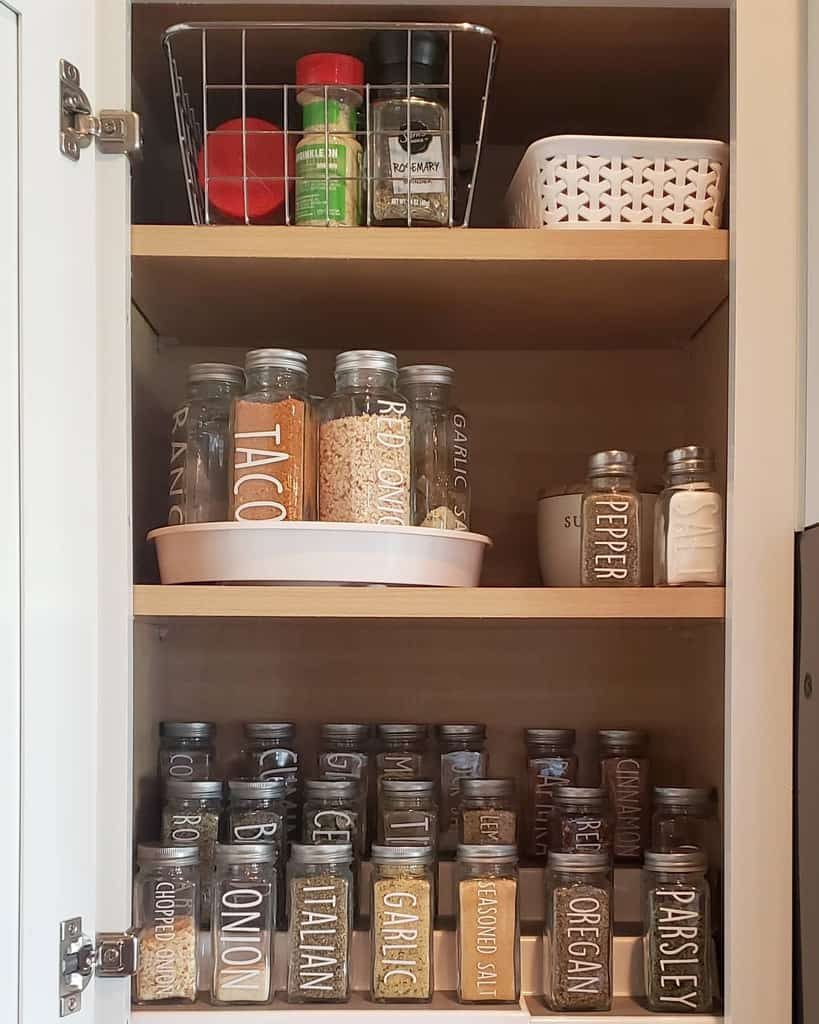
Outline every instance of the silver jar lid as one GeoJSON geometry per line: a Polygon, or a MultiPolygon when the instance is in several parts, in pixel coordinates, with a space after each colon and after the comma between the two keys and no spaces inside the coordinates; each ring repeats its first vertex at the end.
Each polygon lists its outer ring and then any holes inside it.
{"type": "Polygon", "coordinates": [[[247,738],[268,740],[273,739],[282,739],[289,740],[294,738],[296,726],[292,723],[251,722],[244,725],[244,731],[247,738]]]}
{"type": "Polygon", "coordinates": [[[159,724],[160,737],[180,738],[211,739],[217,727],[211,722],[196,722],[164,721],[159,724]]]}
{"type": "Polygon", "coordinates": [[[304,784],[304,794],[306,799],[338,798],[343,799],[354,799],[359,796],[360,790],[357,780],[351,779],[336,780],[316,779],[307,779],[304,784]]]}
{"type": "Polygon", "coordinates": [[[604,747],[619,747],[638,748],[643,746],[646,742],[647,737],[645,731],[637,730],[609,729],[611,730],[599,730],[598,735],[600,744],[604,747]]]}
{"type": "Polygon", "coordinates": [[[223,782],[219,780],[191,780],[172,778],[165,781],[165,792],[167,797],[185,799],[221,799],[223,795],[223,782]]]}
{"type": "Polygon", "coordinates": [[[371,852],[371,859],[374,864],[385,864],[399,862],[410,862],[425,865],[434,863],[435,853],[431,846],[394,846],[377,845],[373,844],[371,852]]]}
{"type": "Polygon", "coordinates": [[[243,386],[245,381],[245,375],[242,368],[231,364],[204,362],[191,364],[187,370],[187,383],[193,383],[203,381],[213,381],[243,386]]]}
{"type": "Polygon", "coordinates": [[[631,453],[620,450],[608,450],[595,453],[589,457],[588,466],[588,476],[592,478],[604,476],[631,476],[635,475],[636,457],[631,453]]]}
{"type": "Polygon", "coordinates": [[[659,787],[655,786],[653,790],[653,804],[658,805],[676,805],[688,807],[695,806],[709,806],[716,800],[714,790],[710,788],[670,787],[659,787]]]}
{"type": "Polygon", "coordinates": [[[246,844],[242,843],[232,844],[220,844],[215,847],[215,860],[220,864],[271,863],[277,860],[277,844],[246,844]]]}
{"type": "Polygon", "coordinates": [[[160,842],[138,843],[137,850],[137,862],[141,865],[145,864],[188,865],[195,865],[199,863],[200,857],[200,851],[198,846],[186,845],[173,845],[160,842]]]}
{"type": "Polygon", "coordinates": [[[458,844],[457,849],[457,860],[463,862],[485,863],[487,862],[518,863],[518,852],[516,845],[470,845],[458,844]]]}
{"type": "Polygon", "coordinates": [[[513,797],[515,793],[515,781],[510,778],[489,779],[485,778],[461,778],[459,792],[462,797],[513,797]]]}
{"type": "Polygon", "coordinates": [[[253,799],[262,800],[283,799],[286,791],[286,783],[284,778],[275,777],[262,780],[232,779],[227,782],[230,797],[238,799],[253,799]]]}
{"type": "Polygon", "coordinates": [[[715,467],[715,462],[713,450],[704,446],[690,445],[669,450],[664,454],[667,473],[700,473],[707,474],[713,472],[715,467]]]}
{"type": "Polygon", "coordinates": [[[427,735],[427,725],[418,723],[410,724],[399,723],[397,724],[377,724],[376,730],[379,737],[390,738],[422,739],[426,739],[427,735]]]}
{"type": "Polygon", "coordinates": [[[399,387],[406,385],[410,386],[427,384],[452,385],[454,380],[455,372],[452,368],[444,365],[422,364],[416,364],[400,368],[399,377],[399,387]]]}
{"type": "Polygon", "coordinates": [[[669,853],[646,851],[644,857],[644,869],[657,872],[701,873],[706,871],[708,863],[706,852],[692,848],[669,853]]]}
{"type": "Polygon", "coordinates": [[[327,740],[355,740],[363,743],[370,739],[370,725],[359,723],[326,723],[321,725],[320,732],[322,739],[327,740]]]}
{"type": "Polygon", "coordinates": [[[353,350],[340,353],[336,358],[335,369],[336,377],[347,372],[358,370],[365,370],[386,371],[397,375],[398,369],[397,357],[393,354],[375,350],[353,350]]]}
{"type": "Polygon", "coordinates": [[[566,746],[570,747],[574,745],[576,738],[576,731],[573,729],[557,728],[527,728],[525,731],[525,742],[528,744],[546,744],[558,746],[566,746]]]}
{"type": "Polygon", "coordinates": [[[554,803],[569,804],[603,802],[608,801],[608,790],[603,787],[582,787],[559,785],[552,790],[552,798],[554,803]]]}
{"type": "Polygon", "coordinates": [[[292,861],[297,864],[311,865],[338,864],[349,864],[352,860],[353,853],[351,844],[311,844],[292,843],[290,849],[290,856],[292,861]]]}
{"type": "Polygon", "coordinates": [[[439,738],[447,740],[454,739],[465,739],[484,740],[486,736],[486,725],[479,723],[473,723],[469,724],[444,724],[436,726],[439,738]]]}
{"type": "Polygon", "coordinates": [[[599,872],[611,867],[611,859],[608,853],[602,852],[565,852],[549,851],[548,856],[548,867],[556,871],[575,872],[599,872]]]}
{"type": "Polygon", "coordinates": [[[293,350],[275,348],[254,349],[247,353],[245,359],[245,371],[249,372],[254,370],[268,368],[279,368],[307,374],[308,368],[306,355],[293,350]]]}
{"type": "Polygon", "coordinates": [[[392,779],[386,778],[381,781],[381,789],[383,794],[400,795],[421,795],[434,794],[436,786],[435,781],[428,779],[392,779]]]}

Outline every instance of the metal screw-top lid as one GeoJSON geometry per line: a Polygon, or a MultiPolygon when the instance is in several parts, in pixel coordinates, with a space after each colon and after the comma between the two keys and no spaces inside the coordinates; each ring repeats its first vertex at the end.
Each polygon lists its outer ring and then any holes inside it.
{"type": "Polygon", "coordinates": [[[429,384],[451,386],[454,381],[455,371],[450,367],[442,365],[424,364],[417,364],[400,368],[399,377],[399,389],[408,386],[429,384]]]}
{"type": "Polygon", "coordinates": [[[217,844],[215,850],[215,857],[217,862],[225,864],[270,863],[276,861],[278,852],[276,844],[239,844],[217,844]]]}
{"type": "Polygon", "coordinates": [[[356,723],[326,723],[321,725],[320,730],[320,735],[323,740],[357,740],[365,743],[370,737],[370,726],[366,724],[356,723]]]}
{"type": "Polygon", "coordinates": [[[515,779],[507,778],[490,779],[484,778],[462,778],[460,782],[460,795],[465,798],[470,797],[513,797],[515,793],[515,779]]]}
{"type": "Polygon", "coordinates": [[[286,781],[282,778],[269,778],[261,780],[232,779],[227,782],[230,797],[238,799],[255,799],[262,800],[283,799],[286,791],[286,781]]]}
{"type": "Polygon", "coordinates": [[[436,784],[433,780],[427,779],[390,779],[389,778],[381,780],[381,789],[383,794],[400,795],[407,795],[405,796],[431,794],[435,792],[436,784]]]}
{"type": "Polygon", "coordinates": [[[190,799],[208,799],[219,798],[223,797],[223,782],[219,780],[191,780],[173,778],[165,780],[165,793],[167,797],[190,799]]]}
{"type": "Polygon", "coordinates": [[[138,843],[137,850],[137,862],[141,865],[145,864],[190,865],[198,865],[200,858],[200,851],[198,846],[184,845],[173,845],[160,842],[138,843]]]}
{"type": "Polygon", "coordinates": [[[469,862],[489,862],[518,863],[518,853],[516,845],[466,845],[460,844],[457,848],[457,860],[469,862]]]}
{"type": "Polygon", "coordinates": [[[391,863],[407,861],[417,864],[433,864],[435,859],[435,854],[432,846],[396,846],[372,845],[371,857],[372,863],[391,863]]]}
{"type": "Polygon", "coordinates": [[[356,370],[365,370],[386,371],[397,375],[398,369],[397,357],[393,354],[374,350],[353,350],[341,353],[336,357],[335,370],[336,379],[339,375],[356,370]]]}
{"type": "Polygon", "coordinates": [[[292,723],[253,722],[244,724],[244,730],[246,737],[250,739],[261,739],[265,740],[276,739],[292,740],[295,735],[296,726],[292,723]]]}
{"type": "Polygon", "coordinates": [[[644,857],[644,870],[660,872],[700,873],[706,871],[708,862],[706,853],[700,849],[690,848],[668,853],[650,851],[646,851],[644,857]]]}
{"type": "Polygon", "coordinates": [[[203,381],[213,381],[243,386],[245,381],[245,374],[241,367],[229,364],[219,363],[193,363],[187,369],[187,384],[203,381]]]}
{"type": "Polygon", "coordinates": [[[659,787],[655,786],[653,790],[653,804],[658,805],[677,805],[689,807],[694,806],[709,806],[715,801],[715,794],[712,788],[659,787]]]}
{"type": "Polygon", "coordinates": [[[317,798],[329,798],[354,799],[358,797],[360,791],[358,781],[354,779],[333,780],[317,779],[307,779],[304,784],[304,794],[306,799],[317,798]]]}
{"type": "Polygon", "coordinates": [[[575,729],[551,728],[526,728],[525,733],[525,742],[532,745],[545,744],[566,747],[572,747],[576,739],[576,733],[575,729]]]}
{"type": "Polygon", "coordinates": [[[562,785],[555,787],[552,791],[552,798],[554,803],[568,804],[603,803],[608,802],[608,790],[603,787],[579,787],[562,785]]]}
{"type": "Polygon", "coordinates": [[[608,450],[592,454],[589,459],[587,475],[591,478],[605,476],[635,476],[636,457],[631,453],[620,450],[608,450]]]}
{"type": "Polygon", "coordinates": [[[713,472],[715,467],[714,453],[709,447],[690,445],[669,450],[665,454],[666,471],[670,474],[681,473],[687,473],[694,474],[699,473],[708,474],[713,472]]]}
{"type": "Polygon", "coordinates": [[[424,724],[377,724],[376,730],[379,737],[390,738],[423,739],[427,738],[427,726],[424,724]]]}
{"type": "Polygon", "coordinates": [[[268,368],[279,368],[307,374],[307,356],[294,350],[272,348],[250,350],[245,356],[245,371],[249,372],[254,370],[268,368]]]}
{"type": "Polygon", "coordinates": [[[349,864],[352,860],[353,853],[351,844],[312,844],[292,843],[290,849],[291,861],[298,864],[349,864]]]}
{"type": "Polygon", "coordinates": [[[486,724],[473,723],[471,724],[443,724],[437,726],[438,737],[443,740],[458,739],[465,739],[484,740],[486,736],[486,724]]]}
{"type": "Polygon", "coordinates": [[[609,868],[612,860],[607,852],[563,852],[550,851],[548,855],[548,867],[556,871],[575,872],[597,872],[609,868]]]}
{"type": "Polygon", "coordinates": [[[631,749],[636,749],[644,746],[647,738],[645,732],[640,730],[611,729],[609,730],[599,730],[598,735],[599,741],[601,746],[606,748],[617,747],[623,747],[631,749]]]}
{"type": "Polygon", "coordinates": [[[213,723],[207,722],[162,721],[159,727],[160,737],[177,738],[209,739],[213,737],[216,727],[213,723]]]}

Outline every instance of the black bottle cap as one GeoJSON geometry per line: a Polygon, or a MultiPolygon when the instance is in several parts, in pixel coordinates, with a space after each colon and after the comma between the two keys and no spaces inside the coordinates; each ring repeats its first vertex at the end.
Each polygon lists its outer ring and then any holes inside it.
{"type": "MultiPolygon", "coordinates": [[[[442,33],[421,30],[412,32],[411,53],[411,84],[444,84],[444,71],[446,63],[446,36],[442,33]]],[[[408,33],[404,31],[381,31],[374,36],[371,49],[372,59],[375,65],[375,77],[379,85],[406,84],[407,70],[407,51],[408,33]]]]}

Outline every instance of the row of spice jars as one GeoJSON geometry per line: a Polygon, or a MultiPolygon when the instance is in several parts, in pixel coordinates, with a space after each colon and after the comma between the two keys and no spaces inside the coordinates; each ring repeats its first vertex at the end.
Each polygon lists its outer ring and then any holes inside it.
{"type": "MultiPolygon", "coordinates": [[[[715,464],[713,452],[707,447],[692,445],[669,450],[665,457],[665,486],[654,507],[653,578],[654,586],[721,585],[723,581],[724,533],[722,499],[714,484],[715,464]]],[[[581,505],[580,576],[582,585],[608,587],[639,586],[648,574],[642,564],[641,533],[642,500],[637,485],[636,458],[631,452],[608,450],[593,454],[589,459],[586,486],[581,505]]]]}
{"type": "Polygon", "coordinates": [[[447,366],[417,365],[399,369],[394,354],[369,350],[346,351],[336,358],[336,392],[324,401],[309,396],[307,356],[289,349],[264,349],[248,352],[244,368],[213,362],[189,366],[186,399],[173,416],[169,470],[169,524],[221,521],[295,521],[314,520],[400,526],[414,525],[468,530],[470,515],[469,442],[466,415],[452,403],[453,370],[447,366]]]}

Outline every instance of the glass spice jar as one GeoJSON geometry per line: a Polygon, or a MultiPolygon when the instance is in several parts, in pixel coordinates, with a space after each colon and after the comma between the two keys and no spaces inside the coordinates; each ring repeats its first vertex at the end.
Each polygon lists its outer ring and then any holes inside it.
{"type": "Polygon", "coordinates": [[[650,1010],[658,1012],[704,1012],[710,1009],[712,1001],[710,890],[706,877],[707,857],[702,851],[681,851],[670,853],[648,851],[646,855],[642,876],[643,898],[643,951],[646,999],[650,1010]]]}
{"type": "Polygon", "coordinates": [[[324,1002],[348,1002],[350,994],[350,954],[353,910],[352,847],[348,844],[305,845],[293,843],[287,870],[289,914],[289,956],[287,980],[287,1001],[293,1003],[324,1002]]]}
{"type": "Polygon", "coordinates": [[[229,422],[232,402],[242,391],[245,375],[240,367],[219,363],[198,363],[188,366],[186,396],[181,406],[174,411],[172,419],[169,466],[169,525],[224,521],[228,518],[228,503],[231,443],[229,422]]]}
{"type": "Polygon", "coordinates": [[[162,810],[161,839],[163,843],[199,846],[201,876],[200,885],[200,918],[203,926],[207,927],[210,921],[212,900],[212,876],[215,847],[219,836],[220,818],[223,808],[223,784],[220,780],[196,781],[170,779],[165,782],[164,802],[162,810]]]}
{"type": "Polygon", "coordinates": [[[639,586],[641,581],[640,546],[640,495],[637,490],[634,454],[622,451],[613,450],[596,453],[589,458],[586,489],[582,498],[581,525],[581,584],[588,586],[639,586]]]}
{"type": "Polygon", "coordinates": [[[434,851],[428,846],[392,846],[374,845],[372,853],[371,911],[370,939],[371,953],[370,997],[374,1002],[429,1002],[433,994],[433,956],[435,891],[434,880],[434,851]]]}
{"type": "Polygon", "coordinates": [[[463,779],[460,784],[459,811],[459,843],[463,845],[514,845],[517,841],[518,803],[516,793],[515,781],[510,778],[495,779],[463,779]]]}
{"type": "Polygon", "coordinates": [[[384,846],[427,846],[436,849],[438,840],[438,810],[435,781],[428,779],[383,779],[381,786],[381,813],[379,817],[378,842],[384,846]]]}
{"type": "Polygon", "coordinates": [[[527,801],[525,817],[525,840],[524,845],[527,855],[542,862],[546,859],[550,846],[550,832],[553,810],[554,787],[577,784],[578,760],[574,751],[575,729],[530,728],[525,730],[525,738],[527,754],[527,801]]]}
{"type": "Polygon", "coordinates": [[[550,846],[555,852],[570,853],[582,853],[611,852],[612,842],[612,827],[608,791],[605,787],[578,787],[565,785],[555,789],[553,796],[553,817],[550,835],[550,846]]]}
{"type": "Polygon", "coordinates": [[[159,779],[178,778],[193,781],[209,780],[214,762],[214,745],[215,725],[207,722],[187,722],[168,721],[160,723],[159,730],[160,739],[159,748],[159,779]]]}
{"type": "Polygon", "coordinates": [[[708,447],[688,446],[667,451],[666,456],[666,485],[659,498],[655,510],[654,585],[680,586],[685,585],[721,585],[723,581],[723,557],[724,539],[722,499],[714,484],[714,454],[708,447]]]}
{"type": "Polygon", "coordinates": [[[608,791],[613,820],[613,853],[616,862],[639,863],[650,839],[649,761],[645,754],[646,734],[638,730],[603,730],[598,733],[600,746],[601,781],[608,791]]]}
{"type": "Polygon", "coordinates": [[[517,851],[515,846],[461,846],[457,850],[457,998],[460,1003],[517,1002],[520,997],[519,914],[517,851]]]}
{"type": "Polygon", "coordinates": [[[658,852],[673,852],[683,849],[696,849],[706,852],[710,849],[710,842],[715,823],[716,800],[714,790],[707,788],[655,787],[653,791],[652,837],[651,849],[658,852]]]}
{"type": "Polygon", "coordinates": [[[320,727],[318,762],[318,777],[325,779],[355,779],[359,785],[361,807],[360,816],[362,850],[366,851],[368,847],[368,836],[374,823],[374,813],[370,821],[369,795],[370,785],[370,758],[369,754],[370,736],[370,726],[363,724],[349,724],[327,723],[320,727]]]}
{"type": "Polygon", "coordinates": [[[335,369],[336,391],[321,404],[319,435],[319,518],[324,521],[400,526],[411,526],[411,426],[406,399],[396,390],[398,370],[396,357],[389,353],[366,350],[343,352],[337,357],[335,369]]]}
{"type": "Polygon", "coordinates": [[[242,845],[218,845],[216,849],[211,948],[213,965],[211,999],[217,1005],[251,1004],[258,1005],[271,1003],[274,994],[273,973],[277,891],[276,848],[266,844],[246,844],[242,845]]]}
{"type": "Polygon", "coordinates": [[[138,963],[132,986],[133,1000],[139,1004],[162,1002],[194,1003],[197,997],[200,854],[198,846],[176,846],[159,843],[144,843],[137,846],[137,873],[134,884],[134,925],[139,941],[138,963]]]}
{"type": "Polygon", "coordinates": [[[244,725],[245,741],[243,751],[246,775],[252,779],[282,778],[285,782],[285,797],[288,839],[298,838],[300,823],[300,792],[299,757],[295,747],[295,725],[291,723],[252,722],[244,725]]]}
{"type": "Polygon", "coordinates": [[[557,853],[550,850],[546,883],[546,916],[544,938],[544,988],[546,1003],[552,1011],[604,1011],[610,1009],[612,1000],[613,887],[610,856],[605,853],[557,853]]]}
{"type": "Polygon", "coordinates": [[[460,785],[463,778],[485,778],[488,768],[488,756],[485,748],[486,740],[486,726],[482,724],[444,724],[437,727],[440,764],[441,822],[440,849],[454,852],[458,842],[459,802],[460,785]]]}
{"type": "Polygon", "coordinates": [[[306,844],[351,844],[355,859],[362,856],[361,830],[361,808],[359,784],[356,779],[338,780],[323,780],[309,779],[305,781],[302,826],[302,841],[306,844]]]}
{"type": "Polygon", "coordinates": [[[288,844],[287,827],[286,784],[283,778],[272,778],[263,780],[229,780],[228,785],[229,801],[226,816],[226,836],[229,842],[235,844],[265,844],[274,847],[277,872],[278,897],[277,904],[280,925],[284,925],[284,869],[288,844]]]}
{"type": "Polygon", "coordinates": [[[311,405],[307,396],[307,357],[298,352],[272,348],[249,351],[245,360],[246,389],[244,394],[233,402],[231,421],[232,455],[231,519],[238,521],[300,521],[315,519],[315,466],[308,463],[310,453],[309,434],[313,427],[311,405]]]}

